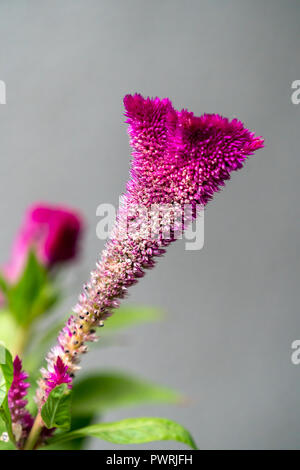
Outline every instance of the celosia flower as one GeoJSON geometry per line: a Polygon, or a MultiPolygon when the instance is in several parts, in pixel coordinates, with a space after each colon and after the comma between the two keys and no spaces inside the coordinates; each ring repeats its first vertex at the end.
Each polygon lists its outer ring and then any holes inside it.
{"type": "Polygon", "coordinates": [[[8,403],[11,415],[12,423],[12,427],[18,447],[22,447],[22,446],[30,431],[33,424],[33,419],[30,413],[26,409],[27,401],[25,398],[27,394],[27,390],[30,384],[24,381],[28,378],[28,374],[22,370],[22,363],[18,356],[16,356],[13,363],[13,381],[8,394],[8,403]]]}
{"type": "Polygon", "coordinates": [[[95,327],[103,326],[103,322],[119,304],[119,300],[123,298],[128,288],[144,275],[145,269],[153,267],[156,257],[164,253],[166,246],[175,239],[171,236],[167,239],[161,235],[162,222],[158,216],[153,233],[149,236],[149,224],[147,216],[138,221],[138,212],[132,214],[132,207],[143,207],[151,211],[152,204],[190,204],[193,209],[190,218],[196,215],[197,204],[205,205],[230,177],[230,173],[241,168],[247,157],[263,146],[263,140],[245,128],[241,122],[235,119],[231,121],[215,114],[196,117],[186,110],[176,111],[168,99],[144,99],[141,95],[128,96],[124,100],[131,144],[133,151],[131,174],[114,229],[103,253],[82,293],[71,317],[59,336],[57,345],[48,356],[48,370],[42,370],[43,379],[39,384],[38,400],[40,405],[44,402],[49,392],[48,380],[53,385],[53,366],[59,357],[68,368],[67,372],[71,377],[77,369],[80,355],[87,351],[86,342],[95,340],[95,327]],[[124,221],[129,215],[135,229],[124,237],[124,221]]]}
{"type": "Polygon", "coordinates": [[[12,283],[16,281],[22,272],[28,256],[28,252],[33,249],[40,262],[48,268],[50,268],[57,263],[66,261],[75,257],[78,251],[79,240],[83,224],[80,216],[74,211],[58,206],[53,206],[45,204],[36,204],[28,209],[23,223],[14,243],[10,262],[3,267],[3,272],[8,281],[12,283]]]}

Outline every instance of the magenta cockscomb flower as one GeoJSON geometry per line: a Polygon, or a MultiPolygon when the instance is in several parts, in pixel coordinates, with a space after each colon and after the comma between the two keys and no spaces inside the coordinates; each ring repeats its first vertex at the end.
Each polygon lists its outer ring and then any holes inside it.
{"type": "Polygon", "coordinates": [[[140,95],[127,95],[124,100],[131,145],[133,149],[132,158],[131,177],[118,214],[117,221],[105,250],[91,275],[90,283],[86,284],[72,315],[58,339],[58,343],[48,356],[48,369],[43,371],[43,379],[39,383],[38,401],[40,405],[45,401],[49,392],[48,380],[54,386],[53,371],[59,357],[68,368],[66,372],[71,378],[77,369],[80,355],[87,351],[86,342],[95,340],[95,327],[103,326],[103,322],[111,313],[112,309],[118,307],[128,288],[144,275],[146,269],[154,266],[156,257],[163,254],[167,245],[173,241],[172,229],[167,237],[163,235],[167,222],[156,215],[150,224],[148,215],[152,212],[153,205],[192,205],[192,211],[184,222],[189,222],[197,213],[197,204],[205,205],[230,177],[231,172],[242,168],[244,161],[256,150],[263,147],[263,139],[246,129],[241,122],[235,119],[231,121],[218,115],[206,114],[198,118],[186,110],[176,111],[168,99],[145,99],[140,95]],[[134,229],[124,234],[124,222],[129,219],[134,229]],[[140,213],[146,207],[146,216],[140,218],[140,213]]]}
{"type": "Polygon", "coordinates": [[[60,206],[54,206],[46,204],[36,204],[30,207],[26,213],[24,221],[14,243],[12,253],[11,259],[3,268],[3,273],[9,282],[14,283],[22,272],[28,256],[28,252],[33,249],[40,262],[49,268],[58,263],[70,260],[75,257],[78,252],[80,236],[82,231],[83,225],[81,216],[74,211],[60,206]]]}
{"type": "Polygon", "coordinates": [[[26,408],[27,402],[26,398],[27,390],[30,384],[24,381],[28,378],[28,374],[22,370],[22,363],[18,356],[16,356],[13,363],[13,381],[8,394],[8,403],[11,415],[13,433],[14,433],[17,445],[21,448],[30,431],[33,424],[33,418],[26,408]]]}

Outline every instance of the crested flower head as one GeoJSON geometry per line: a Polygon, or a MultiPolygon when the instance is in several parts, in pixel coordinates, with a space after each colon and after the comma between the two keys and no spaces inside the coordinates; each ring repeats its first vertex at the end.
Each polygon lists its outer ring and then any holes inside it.
{"type": "Polygon", "coordinates": [[[82,230],[82,219],[77,213],[72,210],[57,206],[53,206],[46,204],[36,204],[27,210],[23,223],[14,243],[10,262],[4,266],[3,271],[7,279],[11,282],[15,282],[23,271],[29,251],[32,249],[42,264],[49,268],[58,263],[70,260],[76,256],[78,252],[80,235],[82,230]]]}
{"type": "Polygon", "coordinates": [[[139,204],[148,205],[154,203],[162,204],[167,203],[192,204],[190,203],[206,204],[230,177],[231,172],[242,168],[245,159],[255,151],[263,146],[263,139],[246,129],[241,122],[236,119],[231,121],[217,114],[205,114],[198,118],[191,112],[185,110],[176,111],[168,99],[144,99],[140,94],[125,96],[124,101],[131,144],[133,149],[133,157],[131,173],[131,179],[128,183],[127,187],[129,198],[139,204]]]}
{"type": "Polygon", "coordinates": [[[192,205],[192,211],[187,217],[187,222],[197,215],[197,205],[205,205],[230,177],[231,172],[240,169],[248,156],[263,146],[263,140],[245,128],[241,122],[235,119],[231,121],[218,115],[206,114],[198,118],[186,110],[176,111],[168,99],[146,99],[137,94],[133,96],[127,95],[124,100],[131,145],[133,149],[132,157],[131,176],[109,241],[91,276],[90,282],[86,284],[72,315],[59,335],[57,347],[47,355],[48,369],[41,371],[44,379],[39,382],[38,399],[40,407],[47,397],[53,383],[57,383],[58,374],[54,372],[59,354],[61,375],[68,374],[73,375],[78,368],[79,356],[87,351],[86,342],[95,340],[95,327],[103,325],[106,318],[119,306],[119,302],[126,294],[128,287],[135,283],[145,274],[145,269],[154,267],[156,258],[164,253],[166,248],[174,239],[171,232],[166,238],[161,232],[170,228],[174,218],[172,212],[168,216],[167,221],[151,209],[156,205],[192,205]],[[128,218],[133,228],[129,233],[127,229],[128,218]],[[139,217],[145,207],[146,213],[139,217]]]}
{"type": "Polygon", "coordinates": [[[27,390],[31,384],[25,382],[28,377],[28,374],[22,370],[22,363],[18,356],[16,356],[13,363],[13,381],[8,394],[8,403],[12,420],[12,426],[18,447],[21,446],[28,435],[33,423],[33,419],[28,410],[26,410],[27,400],[26,401],[27,390]]]}

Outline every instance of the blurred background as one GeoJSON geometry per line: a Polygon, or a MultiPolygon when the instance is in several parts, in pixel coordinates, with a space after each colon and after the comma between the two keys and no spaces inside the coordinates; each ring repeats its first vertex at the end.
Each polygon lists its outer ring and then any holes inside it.
{"type": "MultiPolygon", "coordinates": [[[[265,138],[265,149],[257,153],[210,204],[205,215],[205,243],[202,251],[185,251],[185,240],[178,241],[152,271],[133,288],[127,303],[158,306],[168,313],[164,322],[131,328],[126,341],[90,355],[84,367],[117,367],[177,389],[189,398],[188,406],[143,406],[133,412],[128,409],[111,412],[105,418],[112,420],[133,416],[162,416],[177,420],[191,431],[200,449],[298,448],[300,427],[300,368],[291,363],[291,342],[300,337],[299,292],[299,143],[300,105],[291,104],[292,82],[300,78],[299,58],[300,44],[299,28],[300,5],[298,0],[212,0],[153,0],[90,0],[41,2],[32,0],[2,0],[0,7],[0,77],[7,85],[7,105],[0,105],[1,203],[0,263],[7,260],[11,242],[27,206],[38,200],[65,204],[80,209],[88,223],[82,261],[72,272],[73,282],[66,308],[71,307],[104,245],[96,236],[96,207],[103,202],[116,204],[128,178],[130,151],[124,121],[122,99],[125,94],[139,92],[144,95],[170,97],[176,108],[187,108],[199,115],[205,112],[215,112],[242,119],[248,127],[265,138]]],[[[180,448],[179,443],[146,444],[137,448],[180,448]]],[[[91,448],[114,449],[115,445],[95,440],[91,448]]]]}

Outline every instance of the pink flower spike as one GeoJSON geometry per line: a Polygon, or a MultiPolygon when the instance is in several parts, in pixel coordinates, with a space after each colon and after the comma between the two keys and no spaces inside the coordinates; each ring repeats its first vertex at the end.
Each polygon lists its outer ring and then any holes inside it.
{"type": "Polygon", "coordinates": [[[34,420],[30,413],[26,410],[27,400],[26,401],[27,390],[30,386],[30,384],[24,381],[28,378],[28,374],[22,370],[22,363],[19,357],[16,356],[13,363],[13,381],[8,394],[8,403],[12,420],[12,428],[16,439],[17,445],[21,448],[27,437],[31,429],[34,420]]]}
{"type": "Polygon", "coordinates": [[[263,147],[263,138],[254,136],[238,119],[229,120],[217,114],[205,114],[199,117],[186,110],[179,111],[174,109],[169,99],[145,98],[138,94],[125,96],[124,103],[132,152],[132,161],[130,175],[120,206],[116,221],[109,240],[90,278],[79,297],[72,316],[59,334],[58,343],[47,356],[48,369],[41,372],[45,380],[40,380],[37,395],[39,405],[42,406],[49,391],[48,379],[51,384],[56,365],[59,356],[68,368],[69,378],[79,369],[78,363],[81,355],[87,352],[86,342],[97,340],[95,332],[119,305],[120,300],[126,295],[128,287],[135,284],[145,274],[146,270],[154,267],[158,257],[164,254],[166,247],[176,239],[173,235],[179,227],[171,222],[175,217],[171,210],[168,221],[163,220],[160,214],[154,213],[154,225],[151,220],[154,205],[177,207],[183,209],[186,205],[191,206],[188,215],[184,214],[183,231],[197,214],[198,206],[205,206],[230,178],[232,172],[242,168],[247,158],[258,149],[263,147]],[[126,230],[128,219],[133,227],[130,233],[126,230]],[[164,231],[171,234],[166,236],[164,231]]]}

